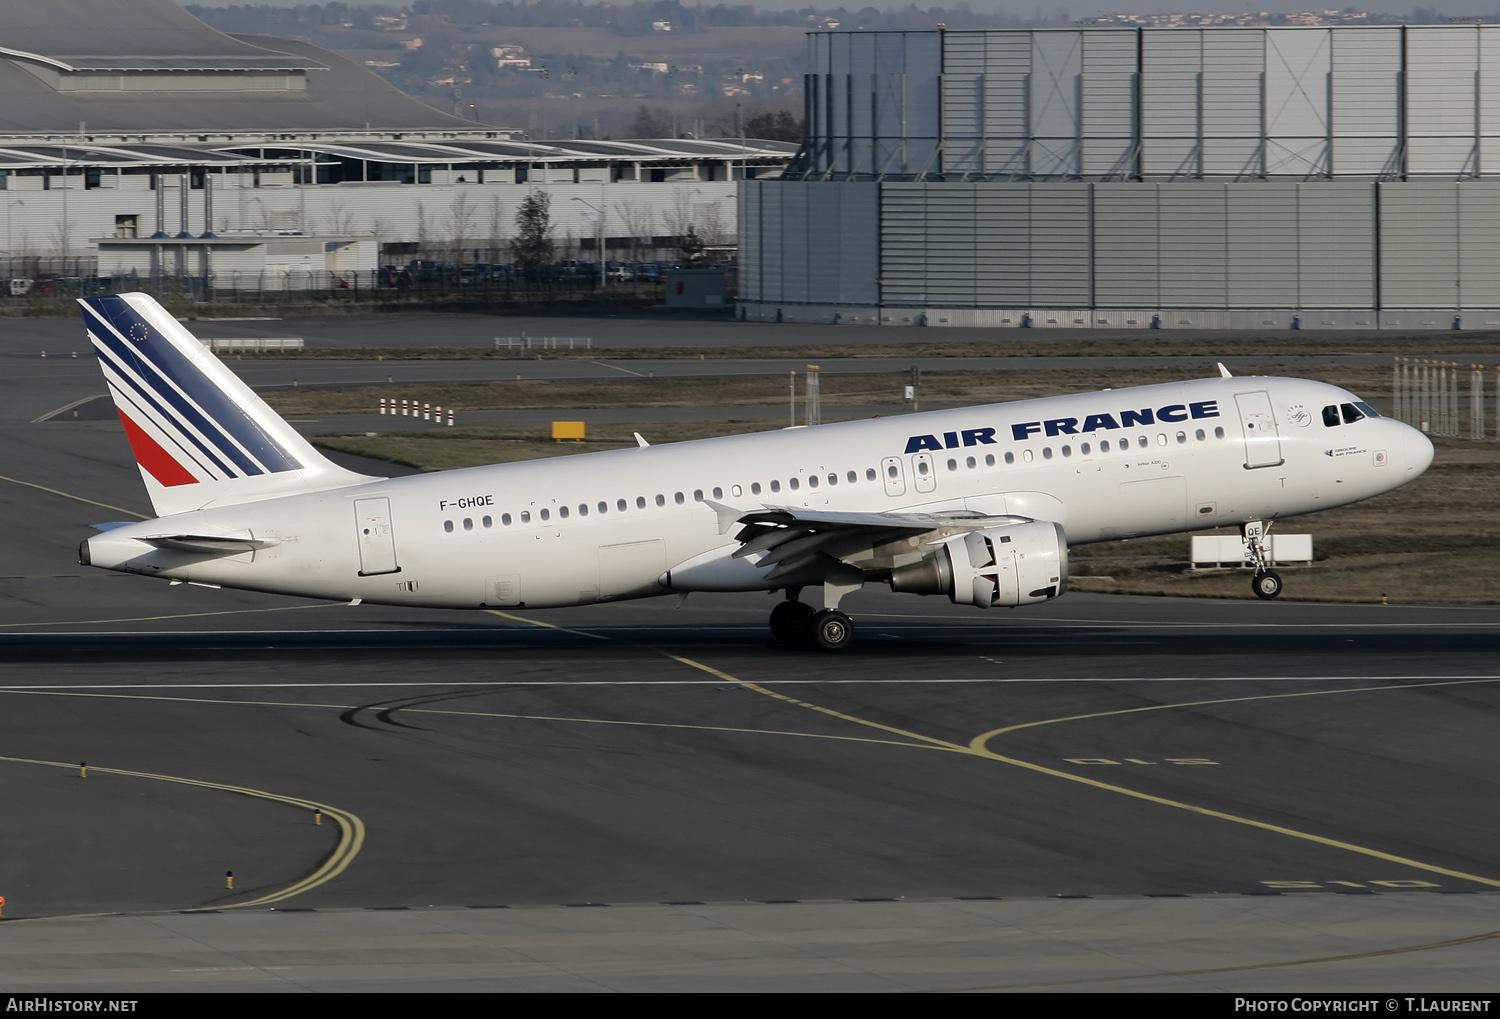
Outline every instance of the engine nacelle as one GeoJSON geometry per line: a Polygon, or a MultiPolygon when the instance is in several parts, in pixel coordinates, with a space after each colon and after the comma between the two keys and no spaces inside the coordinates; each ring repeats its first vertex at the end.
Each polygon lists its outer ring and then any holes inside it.
{"type": "Polygon", "coordinates": [[[921,594],[945,594],[956,604],[1011,607],[1044,601],[1059,596],[1066,591],[1068,576],[1067,546],[1061,525],[1047,521],[1032,522],[975,530],[943,540],[936,552],[920,561],[891,571],[890,584],[892,591],[921,594]]]}

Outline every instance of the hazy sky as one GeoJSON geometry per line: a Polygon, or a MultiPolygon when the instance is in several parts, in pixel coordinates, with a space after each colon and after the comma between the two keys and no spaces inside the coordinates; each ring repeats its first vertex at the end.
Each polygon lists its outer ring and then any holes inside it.
{"type": "MultiPolygon", "coordinates": [[[[1408,13],[1418,6],[1432,7],[1444,15],[1468,17],[1484,16],[1488,20],[1500,11],[1500,0],[1429,0],[1422,2],[1395,0],[1353,0],[1327,0],[1305,3],[1257,0],[1251,3],[1228,0],[1156,0],[1149,2],[1078,0],[1071,2],[1027,2],[1023,0],[968,0],[968,6],[977,11],[1000,11],[1033,17],[1039,9],[1045,14],[1065,10],[1073,18],[1086,18],[1113,12],[1145,13],[1168,12],[1220,13],[1260,10],[1282,13],[1354,6],[1363,10],[1382,13],[1408,13]]],[[[806,6],[822,9],[843,6],[850,9],[869,7],[881,9],[908,7],[911,0],[749,0],[754,7],[782,9],[799,9],[806,6]]],[[[195,0],[203,6],[222,7],[237,3],[265,3],[272,6],[297,6],[288,0],[195,0]]],[[[916,7],[958,6],[958,0],[917,0],[916,7]]],[[[383,5],[398,7],[406,5],[395,0],[379,0],[383,5]]],[[[748,0],[721,0],[738,6],[748,0]]],[[[345,0],[352,3],[369,3],[377,0],[345,0]]]]}

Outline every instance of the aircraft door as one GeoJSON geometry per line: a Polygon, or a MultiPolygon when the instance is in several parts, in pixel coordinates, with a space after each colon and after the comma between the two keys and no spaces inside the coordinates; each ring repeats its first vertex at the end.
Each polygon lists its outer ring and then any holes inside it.
{"type": "Polygon", "coordinates": [[[881,471],[886,494],[893,497],[905,494],[906,486],[902,462],[899,457],[887,457],[881,461],[881,471]]]}
{"type": "Polygon", "coordinates": [[[395,549],[388,498],[359,499],[354,502],[360,558],[359,576],[365,576],[400,572],[395,549]]]}
{"type": "Polygon", "coordinates": [[[1244,431],[1246,468],[1277,466],[1285,462],[1281,450],[1279,434],[1268,393],[1261,390],[1252,392],[1236,394],[1235,399],[1244,431]]]}
{"type": "Polygon", "coordinates": [[[914,486],[918,493],[928,493],[934,491],[936,486],[936,468],[930,453],[922,452],[911,456],[914,486]]]}

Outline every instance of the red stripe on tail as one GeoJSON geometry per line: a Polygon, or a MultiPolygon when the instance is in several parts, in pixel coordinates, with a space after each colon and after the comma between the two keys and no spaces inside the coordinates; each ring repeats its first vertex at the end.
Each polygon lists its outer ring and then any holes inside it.
{"type": "Polygon", "coordinates": [[[188,472],[175,458],[117,407],[118,412],[137,462],[144,469],[159,483],[166,488],[198,483],[198,479],[188,472]]]}

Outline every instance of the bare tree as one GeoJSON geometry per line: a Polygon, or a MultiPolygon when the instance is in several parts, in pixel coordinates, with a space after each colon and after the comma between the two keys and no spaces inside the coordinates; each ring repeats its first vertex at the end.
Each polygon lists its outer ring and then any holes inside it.
{"type": "Polygon", "coordinates": [[[327,220],[328,229],[330,233],[339,236],[347,236],[353,232],[356,214],[340,199],[335,201],[330,204],[327,220]]]}
{"type": "Polygon", "coordinates": [[[690,192],[685,188],[676,188],[672,195],[670,204],[664,215],[667,233],[675,238],[682,238],[694,224],[694,209],[690,192]]]}
{"type": "Polygon", "coordinates": [[[624,201],[615,203],[614,209],[631,241],[630,248],[632,260],[640,260],[642,256],[642,247],[653,234],[654,217],[648,206],[634,201],[624,201]]]}
{"type": "Polygon", "coordinates": [[[722,201],[698,203],[696,219],[699,235],[707,245],[720,245],[725,243],[727,231],[722,201]]]}
{"type": "Polygon", "coordinates": [[[492,197],[489,221],[489,230],[488,243],[491,262],[498,260],[498,253],[505,249],[504,236],[504,219],[501,198],[497,195],[492,197]]]}
{"type": "Polygon", "coordinates": [[[468,191],[463,189],[449,205],[446,211],[447,229],[452,248],[451,261],[464,262],[464,253],[473,234],[473,217],[476,210],[473,205],[468,191]]]}

